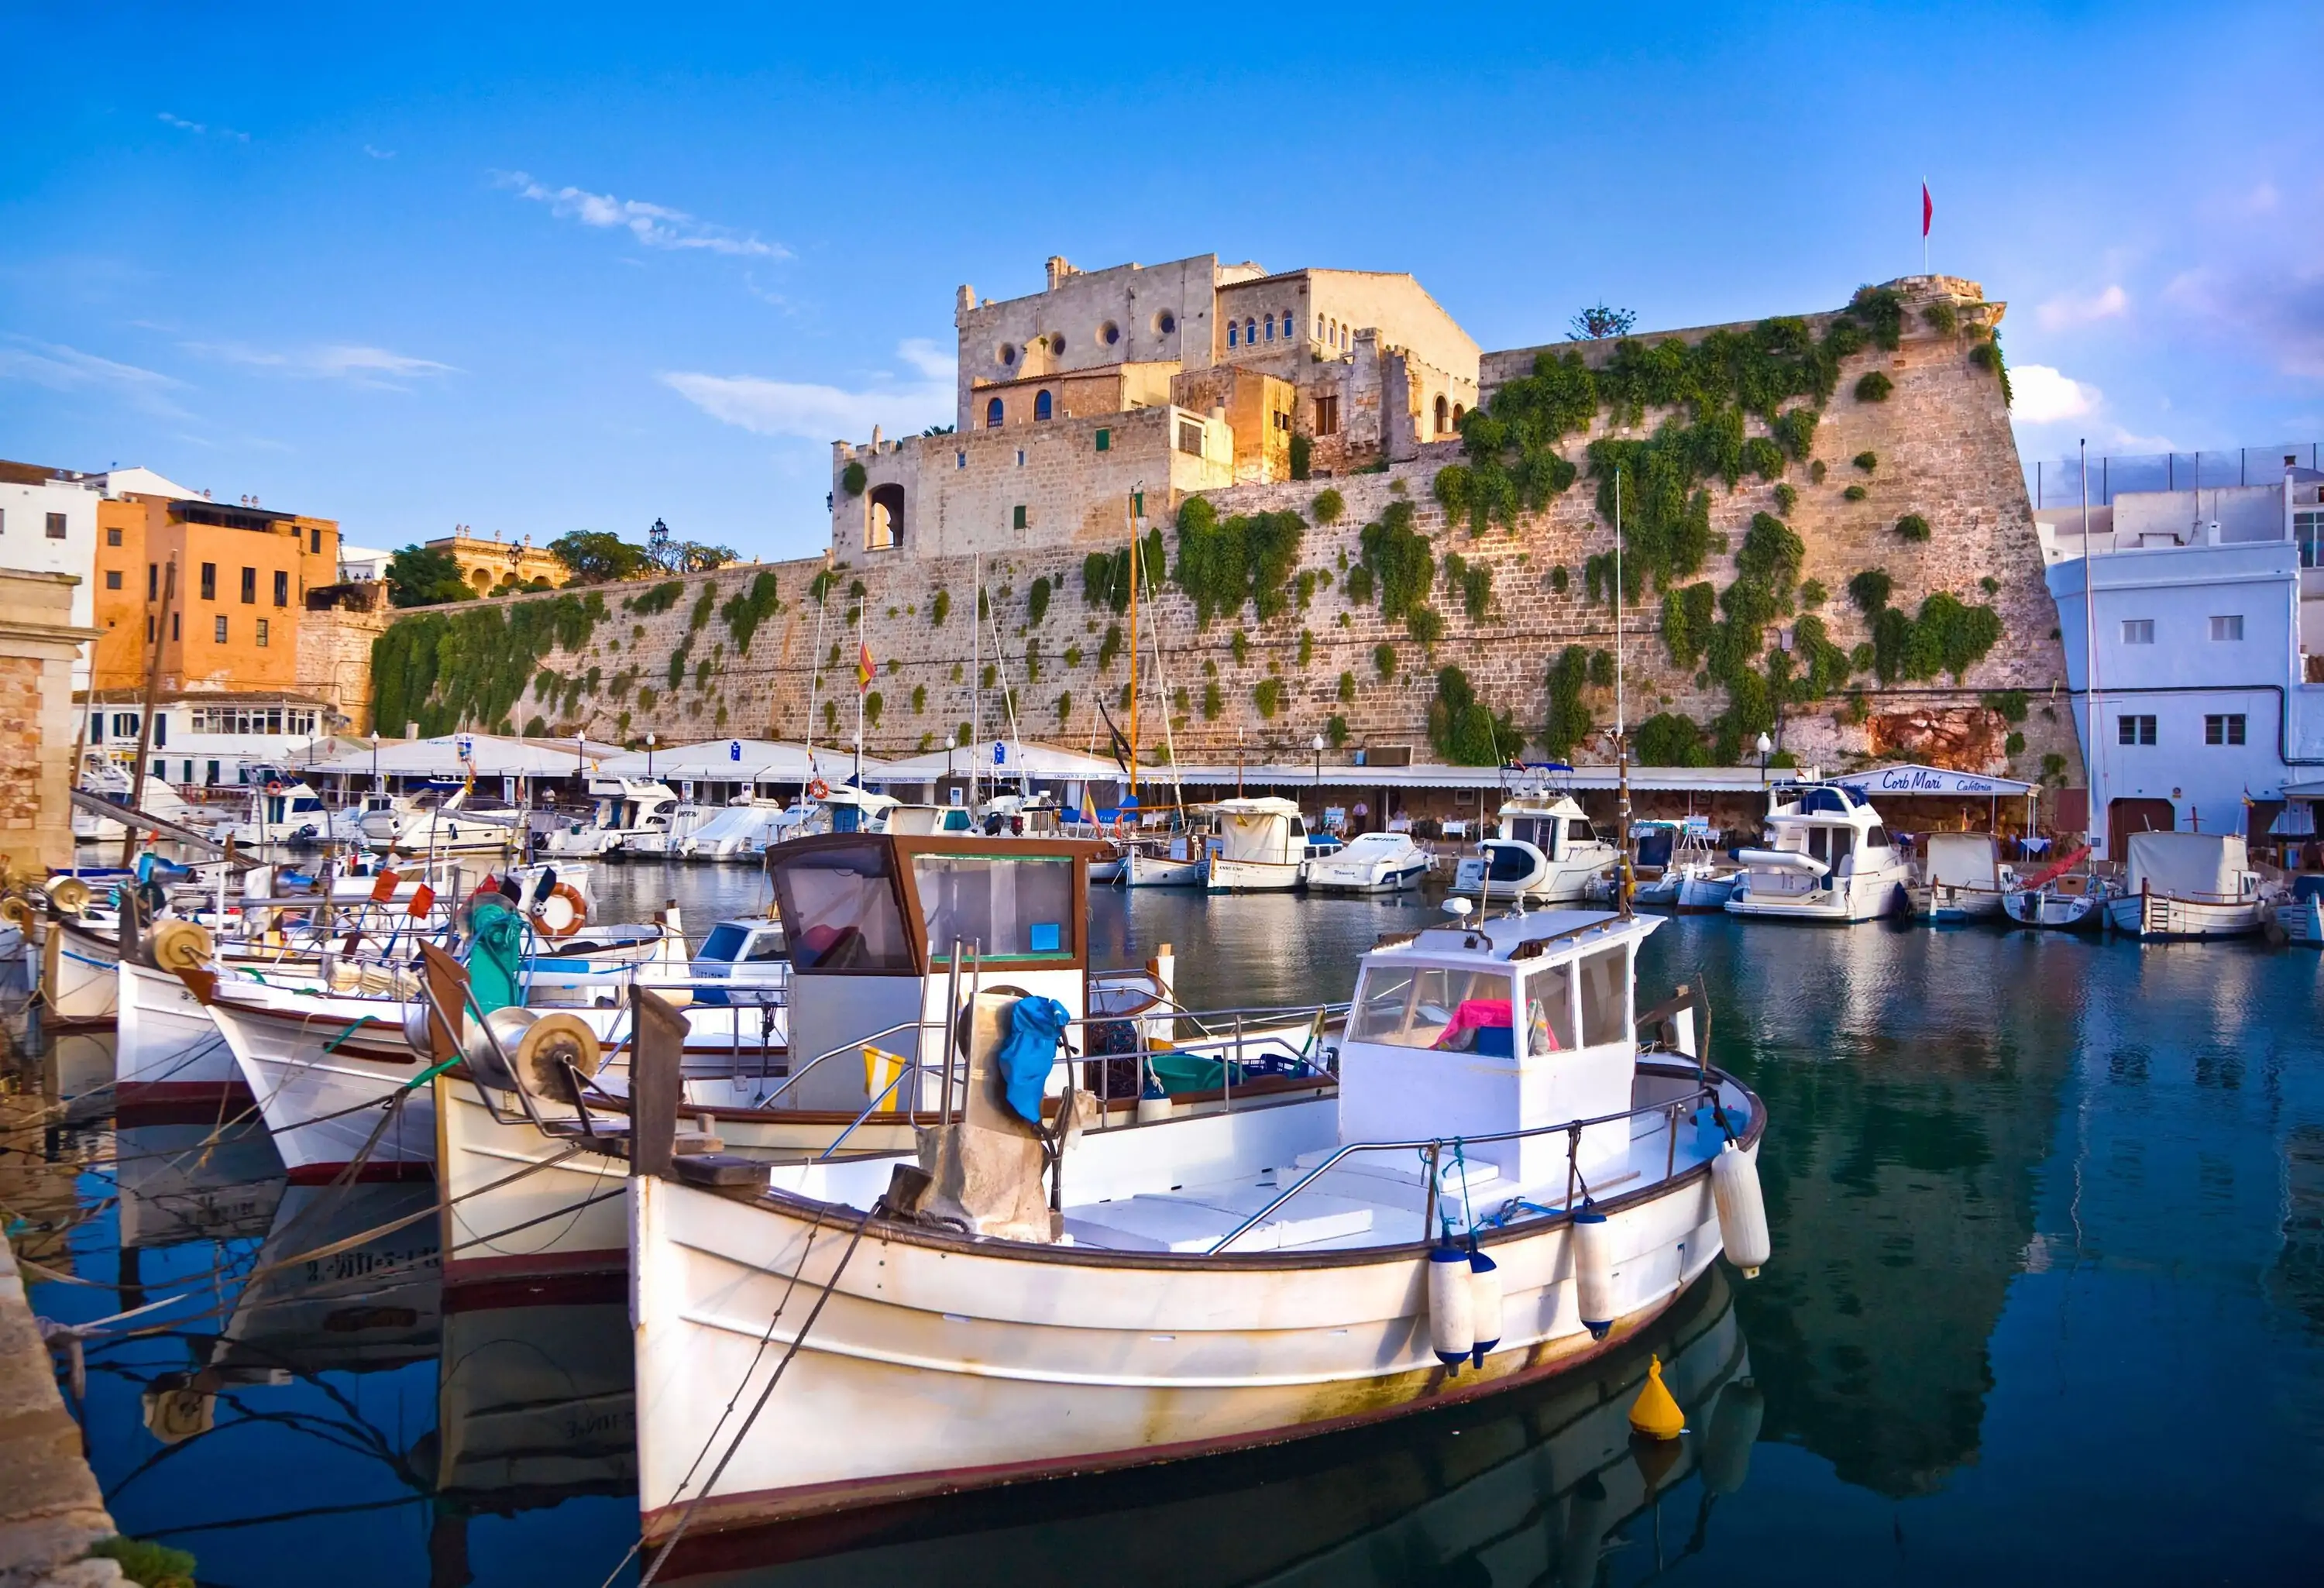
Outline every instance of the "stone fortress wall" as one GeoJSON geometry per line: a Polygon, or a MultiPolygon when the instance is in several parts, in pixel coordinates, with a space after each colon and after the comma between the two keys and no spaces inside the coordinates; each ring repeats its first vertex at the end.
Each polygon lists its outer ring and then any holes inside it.
{"type": "MultiPolygon", "coordinates": [[[[1126,617],[1084,601],[1084,558],[1123,545],[1134,484],[1176,566],[1175,508],[1195,491],[1139,473],[1135,445],[1094,451],[1097,429],[1164,446],[1183,410],[1149,409],[988,436],[936,437],[918,452],[950,466],[959,447],[1025,445],[1029,521],[976,552],[927,548],[913,557],[863,553],[693,575],[657,599],[643,584],[612,586],[584,644],[540,656],[540,677],[494,727],[669,742],[728,734],[844,741],[853,730],[857,623],[878,669],[866,752],[892,757],[943,746],[970,723],[980,675],[992,669],[981,717],[987,740],[999,731],[1001,685],[1015,691],[1020,735],[1079,748],[1104,744],[1099,698],[1121,720],[1126,617]],[[979,635],[971,623],[979,570],[992,615],[979,635]]],[[[1466,460],[1461,441],[1414,439],[1363,473],[1204,487],[1219,517],[1293,512],[1305,518],[1288,612],[1262,623],[1250,605],[1201,628],[1191,599],[1173,583],[1141,611],[1142,740],[1150,755],[1162,739],[1150,643],[1158,627],[1176,752],[1184,762],[1307,759],[1313,734],[1332,733],[1340,762],[1358,747],[1406,745],[1430,762],[1429,714],[1443,666],[1458,666],[1490,711],[1509,713],[1538,752],[1554,661],[1569,647],[1616,650],[1614,613],[1588,591],[1587,563],[1614,549],[1583,452],[1600,435],[1650,436],[1667,414],[1649,411],[1618,432],[1606,411],[1559,446],[1582,477],[1508,530],[1451,522],[1432,490],[1440,469],[1466,460]],[[1401,513],[1443,562],[1448,552],[1490,572],[1490,596],[1475,618],[1448,580],[1429,596],[1444,625],[1433,645],[1349,590],[1366,526],[1401,513]],[[1342,499],[1336,522],[1321,522],[1316,498],[1328,488],[1342,499]]],[[[1999,378],[1974,351],[2003,310],[1967,282],[1918,277],[1891,284],[1905,306],[1895,350],[1868,346],[1844,358],[1807,458],[1788,463],[1781,479],[1710,483],[1711,552],[1695,578],[1729,586],[1755,514],[1781,515],[1805,548],[1798,576],[1829,592],[1816,614],[1842,653],[1871,641],[1870,624],[1842,592],[1861,569],[1887,572],[1900,612],[1940,590],[1996,612],[2001,636],[1965,673],[1883,684],[1858,669],[1844,695],[1784,706],[1775,737],[1801,762],[1835,771],[1883,754],[2070,783],[2080,776],[2055,625],[1999,378]],[[1940,300],[1957,307],[1957,328],[1940,331],[1921,311],[1940,300]],[[1885,401],[1858,397],[1858,383],[1877,372],[1891,383],[1885,401]],[[2007,690],[2028,697],[2014,716],[1987,703],[2007,690]],[[1899,535],[1906,514],[1926,521],[1925,540],[1899,535]]],[[[1729,697],[1702,669],[1674,667],[1662,634],[1658,596],[1622,616],[1621,653],[1629,724],[1670,712],[1709,725],[1729,697]]],[[[1577,761],[1609,760],[1614,690],[1594,682],[1579,692],[1594,730],[1571,748],[1577,761]]],[[[1482,357],[1483,400],[1532,369],[1536,349],[1482,357]]],[[[1798,616],[1769,626],[1770,646],[1786,646],[1798,616]]],[[[1834,316],[1806,319],[1819,337],[1834,316]]]]}

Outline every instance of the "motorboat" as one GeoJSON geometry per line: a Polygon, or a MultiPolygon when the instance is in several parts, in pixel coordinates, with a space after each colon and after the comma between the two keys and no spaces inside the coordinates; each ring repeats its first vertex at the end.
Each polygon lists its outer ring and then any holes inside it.
{"type": "Polygon", "coordinates": [[[1376,832],[1358,836],[1331,856],[1309,859],[1307,884],[1311,889],[1326,892],[1378,893],[1398,892],[1419,886],[1431,868],[1432,857],[1405,832],[1376,832]]]}
{"type": "Polygon", "coordinates": [[[2015,870],[2001,859],[1998,841],[1989,834],[1960,833],[1932,833],[1923,840],[1919,879],[1907,889],[1914,916],[1939,925],[2000,917],[2004,898],[2018,889],[2015,870]]]}
{"type": "Polygon", "coordinates": [[[645,861],[669,861],[682,857],[684,845],[722,808],[684,799],[668,812],[667,826],[656,827],[650,823],[645,829],[625,839],[620,850],[627,857],[645,861]]]}
{"type": "MultiPolygon", "coordinates": [[[[495,797],[479,795],[464,784],[448,791],[429,789],[413,797],[386,840],[372,837],[373,846],[392,856],[427,859],[453,856],[523,857],[528,836],[526,813],[495,797]]],[[[374,831],[366,818],[365,832],[374,831]]]]}
{"type": "Polygon", "coordinates": [[[1738,916],[1846,923],[1872,919],[1905,908],[1912,870],[1892,842],[1877,810],[1858,792],[1843,785],[1817,783],[1785,787],[1772,793],[1762,847],[1740,849],[1736,857],[1744,868],[1724,909],[1738,916]]]}
{"type": "Polygon", "coordinates": [[[902,836],[926,836],[940,834],[968,834],[982,830],[973,814],[965,806],[947,806],[904,804],[889,812],[884,830],[902,836]]]}
{"type": "Polygon", "coordinates": [[[659,780],[604,776],[591,778],[587,790],[596,805],[586,819],[567,822],[547,833],[541,844],[542,853],[555,856],[586,857],[618,854],[636,840],[669,833],[673,813],[681,802],[678,794],[659,780]]]}
{"type": "Polygon", "coordinates": [[[696,1002],[710,1002],[761,999],[778,1002],[788,983],[789,955],[780,919],[771,917],[726,919],[715,924],[689,964],[690,974],[696,982],[722,981],[730,983],[730,990],[702,988],[696,992],[696,1002]]]}
{"type": "MultiPolygon", "coordinates": [[[[1658,918],[1554,909],[1398,934],[1361,956],[1353,1008],[1337,1048],[1338,1089],[1139,1123],[1092,1114],[1057,1045],[1077,1022],[1042,1009],[1044,970],[938,992],[935,1090],[937,1114],[918,1149],[760,1166],[632,1142],[628,1181],[641,1528],[647,1545],[730,1528],[973,1488],[1275,1444],[1549,1380],[1592,1361],[1667,1309],[1725,1251],[1746,1276],[1770,1260],[1754,1163],[1767,1122],[1757,1096],[1695,1055],[1692,1006],[1636,1014],[1634,956],[1658,918]],[[722,1407],[763,1403],[767,1417],[720,1423],[722,1407]]],[[[823,889],[865,945],[909,941],[908,928],[867,915],[864,889],[823,889]]]]}
{"type": "Polygon", "coordinates": [[[2289,895],[2273,909],[2273,921],[2277,934],[2290,943],[2311,946],[2324,946],[2324,875],[2307,873],[2292,877],[2289,895]]]}
{"type": "Polygon", "coordinates": [[[2240,835],[2148,830],[2129,835],[2125,890],[2105,905],[2112,929],[2144,939],[2207,938],[2247,935],[2259,930],[2269,904],[2263,899],[2260,874],[2249,866],[2246,840],[2240,835]]]}
{"type": "Polygon", "coordinates": [[[1503,900],[1554,904],[1585,900],[1621,859],[1619,847],[1599,836],[1579,804],[1570,796],[1536,791],[1522,793],[1500,806],[1498,836],[1480,840],[1477,854],[1462,858],[1454,870],[1455,891],[1488,901],[1503,900]]]}
{"type": "MultiPolygon", "coordinates": [[[[211,832],[219,821],[218,813],[191,805],[163,777],[146,777],[135,808],[144,814],[198,832],[211,832]]],[[[78,785],[79,790],[127,809],[137,789],[134,770],[100,752],[86,752],[78,785]]],[[[120,839],[122,826],[88,811],[75,808],[69,819],[75,841],[88,843],[120,839]]]]}
{"type": "Polygon", "coordinates": [[[243,851],[262,854],[273,847],[315,847],[334,842],[334,818],[318,793],[303,780],[271,780],[253,789],[251,817],[226,828],[226,836],[243,851]]]}
{"type": "Polygon", "coordinates": [[[1133,888],[1198,888],[1204,885],[1210,849],[1216,838],[1202,827],[1189,826],[1164,833],[1136,834],[1123,841],[1120,865],[1115,878],[1120,886],[1133,888]]]}
{"type": "Polygon", "coordinates": [[[2104,927],[2107,902],[2118,893],[2118,886],[2107,877],[2093,872],[2071,872],[2058,875],[2039,884],[2022,887],[2005,895],[2001,906],[2011,922],[2022,926],[2073,932],[2096,933],[2104,927]]]}
{"type": "Polygon", "coordinates": [[[1732,894],[1738,872],[1734,863],[1714,845],[1708,821],[1692,817],[1677,821],[1650,820],[1633,823],[1637,877],[1631,898],[1637,907],[1685,913],[1720,911],[1732,894]]]}
{"type": "Polygon", "coordinates": [[[719,808],[672,846],[679,857],[692,862],[738,863],[758,860],[767,847],[807,820],[813,807],[790,805],[783,801],[748,797],[719,808]]]}
{"type": "Polygon", "coordinates": [[[1217,804],[1218,836],[1208,863],[1204,886],[1213,893],[1297,889],[1305,880],[1307,834],[1304,816],[1296,802],[1277,797],[1225,799],[1217,804]]]}

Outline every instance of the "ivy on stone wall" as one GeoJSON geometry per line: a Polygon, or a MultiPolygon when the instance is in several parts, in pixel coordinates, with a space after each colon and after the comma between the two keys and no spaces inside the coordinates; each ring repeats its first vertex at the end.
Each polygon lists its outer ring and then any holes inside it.
{"type": "Polygon", "coordinates": [[[1589,655],[1583,647],[1573,645],[1566,647],[1548,667],[1548,709],[1541,741],[1551,760],[1563,760],[1592,731],[1593,719],[1582,694],[1588,682],[1589,655]]]}
{"type": "Polygon", "coordinates": [[[1414,528],[1415,511],[1409,501],[1391,503],[1379,521],[1365,525],[1360,535],[1361,559],[1358,568],[1351,570],[1350,587],[1352,597],[1357,586],[1356,573],[1362,572],[1367,589],[1377,579],[1381,615],[1388,621],[1405,621],[1408,627],[1415,613],[1423,611],[1434,579],[1436,562],[1429,540],[1414,528]]]}
{"type": "Polygon", "coordinates": [[[1716,623],[1717,591],[1711,583],[1703,581],[1665,592],[1662,603],[1662,628],[1665,645],[1674,665],[1683,671],[1692,672],[1702,659],[1716,623]]]}
{"type": "Polygon", "coordinates": [[[746,591],[736,593],[719,609],[734,640],[738,654],[746,653],[758,628],[780,609],[777,577],[772,571],[762,571],[756,575],[746,591]]]}
{"type": "Polygon", "coordinates": [[[673,579],[659,583],[633,597],[626,598],[622,603],[622,608],[644,615],[652,615],[669,610],[684,592],[684,581],[673,579]]]}
{"type": "Polygon", "coordinates": [[[1467,616],[1472,623],[1482,621],[1489,609],[1493,593],[1494,573],[1490,565],[1483,562],[1471,564],[1457,552],[1447,552],[1443,559],[1444,581],[1447,595],[1459,599],[1467,616]]]}
{"type": "Polygon", "coordinates": [[[1683,714],[1666,712],[1651,716],[1637,725],[1633,737],[1634,757],[1640,766],[1701,767],[1712,763],[1702,726],[1683,714]]]}
{"type": "Polygon", "coordinates": [[[610,615],[603,596],[595,591],[535,601],[484,605],[456,612],[427,612],[395,622],[373,642],[372,704],[376,733],[395,737],[412,723],[428,737],[468,726],[512,733],[511,714],[541,671],[540,661],[553,651],[576,651],[586,646],[596,623],[610,615]]]}
{"type": "Polygon", "coordinates": [[[1032,582],[1028,595],[1028,623],[1038,627],[1045,619],[1052,596],[1052,583],[1047,576],[1038,576],[1032,582]]]}
{"type": "Polygon", "coordinates": [[[1262,622],[1282,615],[1290,607],[1286,586],[1296,566],[1306,523],[1296,512],[1282,511],[1219,519],[1208,501],[1197,495],[1182,503],[1177,516],[1178,558],[1172,576],[1194,604],[1198,628],[1221,616],[1233,617],[1249,600],[1262,622]]]}
{"type": "Polygon", "coordinates": [[[1439,671],[1436,692],[1428,707],[1427,724],[1431,745],[1443,762],[1461,765],[1496,765],[1522,747],[1523,736],[1507,712],[1496,717],[1478,697],[1462,668],[1449,665],[1439,671]]]}

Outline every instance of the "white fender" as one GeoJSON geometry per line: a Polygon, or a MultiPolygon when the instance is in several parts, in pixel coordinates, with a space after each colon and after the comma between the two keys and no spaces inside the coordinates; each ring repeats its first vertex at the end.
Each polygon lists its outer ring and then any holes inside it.
{"type": "Polygon", "coordinates": [[[1761,1188],[1753,1158],[1730,1140],[1725,1143],[1711,1165],[1712,1191],[1724,1249],[1729,1260],[1745,1278],[1754,1278],[1773,1255],[1761,1188]]]}
{"type": "Polygon", "coordinates": [[[1429,1324],[1432,1346],[1440,1362],[1454,1371],[1469,1358],[1475,1343],[1475,1318],[1468,1254],[1456,1247],[1442,1243],[1431,1251],[1428,1265],[1429,1324]]]}
{"type": "Polygon", "coordinates": [[[1469,1254],[1469,1276],[1474,1339],[1471,1349],[1471,1362],[1480,1368],[1485,1357],[1499,1344],[1503,1330],[1503,1297],[1501,1278],[1494,1261],[1480,1251],[1469,1254]]]}
{"type": "Polygon", "coordinates": [[[1571,1251],[1579,1319],[1596,1340],[1605,1339],[1615,1316],[1611,1231],[1606,1218],[1593,1209],[1575,1214],[1572,1223],[1571,1251]]]}

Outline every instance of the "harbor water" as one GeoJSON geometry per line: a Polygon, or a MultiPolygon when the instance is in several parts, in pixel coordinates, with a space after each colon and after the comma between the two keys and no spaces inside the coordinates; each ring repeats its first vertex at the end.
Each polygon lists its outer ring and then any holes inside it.
{"type": "MultiPolygon", "coordinates": [[[[2237,942],[2156,946],[1974,928],[1785,927],[1692,916],[1665,924],[1640,960],[1642,1004],[1686,982],[1709,995],[1711,1056],[1765,1096],[1772,1122],[1760,1162],[1776,1256],[1756,1281],[1720,1269],[1643,1338],[1581,1373],[1462,1408],[1231,1457],[958,1497],[910,1511],[806,1524],[716,1558],[716,1583],[1623,1584],[1641,1583],[2275,1583],[2317,1579],[2324,1528],[2324,956],[2237,942]],[[1655,1352],[1691,1426],[1677,1446],[1632,1446],[1621,1418],[1655,1352]]],[[[28,1094],[7,1099],[0,1203],[44,1316],[86,1322],[169,1300],[89,1343],[82,1414],[92,1463],[123,1531],[193,1551],[202,1583],[244,1588],[636,1582],[630,1343],[622,1293],[495,1293],[453,1312],[440,1306],[434,1217],[281,1269],[269,1265],[430,1206],[432,1186],[285,1187],[263,1132],[211,1135],[204,1122],[115,1130],[94,1111],[59,1125],[28,1094]]],[[[1134,965],[1171,944],[1183,1000],[1198,1008],[1345,998],[1358,955],[1379,935],[1438,919],[1433,902],[1102,891],[1093,902],[1093,960],[1134,965]]],[[[602,915],[632,920],[675,897],[697,940],[719,915],[763,906],[765,880],[745,869],[607,867],[597,880],[602,915]]],[[[72,1038],[30,1063],[23,1089],[68,1094],[103,1066],[102,1038],[72,1038]]]]}

